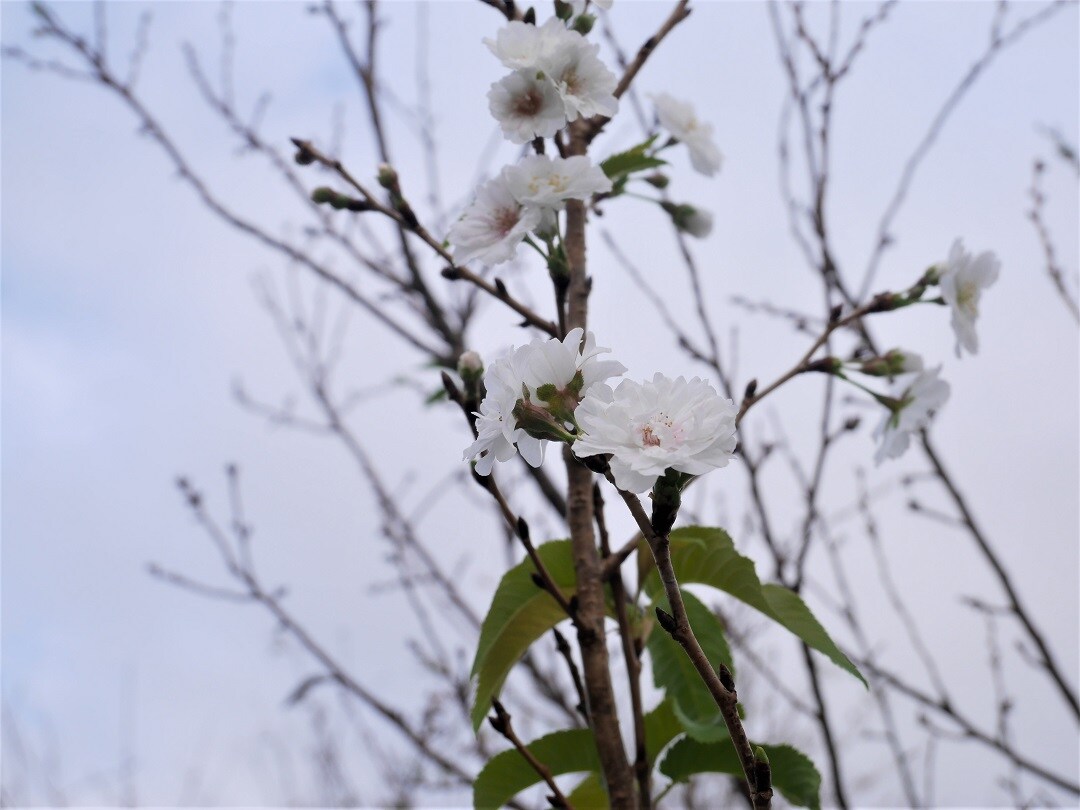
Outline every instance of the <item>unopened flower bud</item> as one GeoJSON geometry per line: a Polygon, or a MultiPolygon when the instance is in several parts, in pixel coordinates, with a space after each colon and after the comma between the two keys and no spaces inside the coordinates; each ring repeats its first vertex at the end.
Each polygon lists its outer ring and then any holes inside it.
{"type": "Polygon", "coordinates": [[[311,146],[307,141],[297,138],[292,138],[291,141],[296,146],[297,151],[294,156],[294,161],[300,165],[309,165],[315,162],[317,158],[313,151],[311,146]]]}
{"type": "Polygon", "coordinates": [[[478,352],[470,350],[461,354],[458,360],[457,369],[459,376],[466,381],[472,381],[478,379],[482,375],[484,368],[482,359],[478,352]]]}
{"type": "Polygon", "coordinates": [[[675,204],[668,202],[664,202],[660,205],[671,217],[677,229],[697,238],[703,238],[709,235],[713,226],[713,216],[708,212],[688,204],[675,204]]]}
{"type": "Polygon", "coordinates": [[[592,29],[596,21],[596,17],[592,15],[583,13],[576,18],[571,28],[584,36],[588,34],[592,29]]]}
{"type": "Polygon", "coordinates": [[[557,18],[564,21],[570,19],[573,13],[573,8],[571,4],[562,0],[555,0],[555,13],[557,18]]]}
{"type": "Polygon", "coordinates": [[[312,201],[318,204],[323,204],[330,203],[338,194],[332,189],[328,187],[318,187],[312,191],[311,196],[312,201]]]}
{"type": "Polygon", "coordinates": [[[901,374],[922,371],[924,366],[921,356],[913,352],[904,352],[898,349],[893,349],[882,356],[872,358],[863,362],[860,366],[862,373],[872,376],[887,377],[891,378],[901,374]]]}
{"type": "Polygon", "coordinates": [[[392,190],[398,185],[398,175],[392,166],[387,163],[381,163],[378,168],[377,180],[380,185],[388,190],[392,190]]]}
{"type": "Polygon", "coordinates": [[[670,181],[667,175],[666,175],[661,172],[655,172],[642,178],[651,185],[658,189],[664,189],[669,185],[670,181]]]}

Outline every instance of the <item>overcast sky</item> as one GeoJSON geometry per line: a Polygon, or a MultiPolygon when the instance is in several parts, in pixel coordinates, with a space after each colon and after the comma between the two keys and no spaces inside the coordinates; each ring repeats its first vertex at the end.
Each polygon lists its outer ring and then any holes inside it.
{"type": "MultiPolygon", "coordinates": [[[[5,61],[2,74],[3,462],[2,521],[3,697],[31,747],[58,762],[57,780],[71,801],[108,804],[120,799],[118,768],[133,753],[140,802],[262,804],[318,795],[274,766],[276,748],[309,739],[304,711],[284,708],[284,696],[315,666],[275,638],[271,622],[255,609],[205,601],[150,579],[147,561],[222,582],[219,563],[171,483],[181,473],[204,488],[212,509],[225,510],[224,464],[238,462],[264,576],[290,585],[289,605],[370,684],[407,706],[417,687],[397,629],[376,620],[403,607],[399,596],[372,589],[390,576],[368,492],[339,445],[270,425],[237,407],[230,393],[235,380],[270,402],[303,391],[252,288],[257,276],[282,284],[282,262],[207,213],[118,101],[94,85],[60,80],[5,61]]],[[[1032,161],[1047,159],[1048,223],[1068,274],[1078,267],[1077,175],[1055,155],[1044,126],[1078,142],[1078,18],[1075,4],[1001,55],[952,116],[917,178],[874,287],[906,287],[960,235],[971,250],[995,250],[1003,265],[1001,280],[983,299],[980,354],[957,361],[946,316],[929,306],[878,324],[886,345],[904,345],[943,365],[954,395],[934,426],[939,445],[1037,617],[1048,629],[1074,683],[1078,680],[1078,353],[1075,323],[1052,289],[1027,211],[1032,161]]],[[[781,323],[731,305],[732,295],[797,308],[817,306],[817,285],[790,237],[778,189],[775,134],[785,86],[763,4],[702,3],[641,72],[638,88],[690,98],[714,128],[726,165],[713,181],[692,173],[684,155],[673,154],[674,195],[712,210],[717,224],[709,240],[694,245],[724,337],[737,328],[740,379],[770,379],[791,364],[807,343],[781,323]]],[[[993,12],[991,3],[903,3],[879,32],[838,100],[832,218],[839,262],[856,282],[873,246],[876,225],[906,159],[948,93],[985,46],[993,12]]],[[[293,135],[325,136],[341,120],[345,161],[370,177],[375,162],[355,87],[323,20],[296,3],[243,3],[235,7],[237,97],[244,110],[272,88],[263,134],[283,144],[293,135]]],[[[207,111],[187,76],[179,44],[196,42],[217,75],[216,3],[157,3],[139,92],[224,199],[277,233],[296,237],[297,206],[252,157],[240,158],[223,125],[207,111]]],[[[516,154],[498,143],[484,94],[502,69],[479,41],[497,31],[499,16],[478,2],[439,2],[425,9],[443,194],[450,207],[467,201],[481,165],[490,173],[516,154]]],[[[882,507],[884,536],[898,580],[918,595],[915,609],[951,673],[984,659],[982,622],[955,607],[958,592],[1002,599],[960,534],[905,514],[901,495],[882,507]]],[[[424,409],[416,390],[400,387],[374,398],[361,412],[358,432],[410,507],[460,467],[466,429],[452,409],[424,409]]],[[[654,312],[596,239],[590,253],[597,289],[590,323],[632,375],[700,373],[659,327],[654,312]]],[[[421,524],[441,538],[440,557],[460,566],[479,610],[486,606],[499,574],[499,534],[472,535],[477,506],[440,501],[421,524]]],[[[688,299],[670,238],[656,210],[627,201],[593,227],[610,229],[679,309],[688,299]]],[[[1008,673],[1030,708],[1017,715],[1017,738],[1075,779],[1078,750],[1074,725],[1054,711],[1043,680],[1019,664],[1008,673]]],[[[347,369],[364,388],[404,374],[431,390],[436,377],[371,323],[355,318],[349,331],[347,369]]],[[[414,102],[420,8],[397,1],[387,4],[382,82],[408,104],[414,102]]],[[[874,484],[923,468],[914,453],[895,465],[872,468],[871,415],[840,455],[838,467],[866,466],[874,484]]],[[[632,48],[656,28],[668,5],[617,0],[611,15],[623,42],[632,48]]],[[[970,771],[953,778],[942,768],[938,795],[943,804],[1000,804],[1005,794],[970,771]]],[[[492,306],[469,338],[487,358],[524,337],[492,306]]],[[[406,188],[422,186],[421,148],[397,113],[388,120],[406,188]]],[[[110,6],[110,46],[120,61],[129,53],[142,3],[110,6]]],[[[4,44],[36,49],[27,5],[0,3],[4,44]]],[[[800,387],[793,383],[769,407],[784,418],[799,450],[800,387]]],[[[639,132],[629,109],[597,145],[600,153],[630,146],[639,132]]],[[[851,502],[854,474],[839,472],[826,500],[836,509],[851,502]]],[[[379,803],[371,764],[356,764],[363,802],[379,803]]],[[[59,13],[89,32],[89,6],[63,3],[59,13]]],[[[866,801],[897,802],[896,785],[878,785],[866,801]]],[[[847,34],[871,5],[844,5],[847,34]]],[[[769,411],[763,407],[749,429],[768,435],[769,411]]],[[[728,510],[741,516],[742,490],[724,494],[728,510]]]]}

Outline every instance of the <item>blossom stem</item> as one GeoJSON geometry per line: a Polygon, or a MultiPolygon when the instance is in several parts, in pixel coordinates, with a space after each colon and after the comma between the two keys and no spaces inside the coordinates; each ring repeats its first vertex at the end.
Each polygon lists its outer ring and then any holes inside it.
{"type": "MultiPolygon", "coordinates": [[[[683,648],[720,710],[739,758],[750,793],[752,806],[756,808],[770,808],[772,789],[757,790],[754,752],[737,711],[738,697],[734,689],[727,688],[705,654],[689,622],[671,558],[669,536],[655,531],[639,499],[633,494],[616,487],[646,539],[652,553],[672,611],[670,616],[661,612],[657,614],[662,626],[683,648]]],[[[614,485],[614,479],[609,472],[608,479],[614,485]]]]}
{"type": "Polygon", "coordinates": [[[432,250],[449,264],[444,276],[451,280],[465,280],[501,301],[520,315],[529,324],[554,337],[558,336],[558,329],[555,324],[543,318],[533,310],[513,297],[501,286],[495,285],[464,267],[456,265],[450,252],[420,224],[414,220],[407,220],[399,211],[385,205],[344,167],[342,163],[323,154],[308,141],[293,138],[293,143],[314,161],[334,171],[360,194],[373,210],[385,216],[411,231],[432,250]]]}
{"type": "Polygon", "coordinates": [[[530,236],[526,236],[523,241],[537,252],[544,260],[546,265],[549,257],[547,253],[538,245],[535,242],[530,236]]]}
{"type": "MultiPolygon", "coordinates": [[[[620,568],[616,568],[610,582],[628,680],[633,714],[635,750],[634,771],[638,784],[639,810],[648,810],[652,807],[651,796],[651,770],[646,747],[646,735],[640,681],[642,667],[640,657],[643,639],[640,634],[633,634],[628,614],[628,599],[620,568]]],[[[604,511],[604,501],[598,482],[593,488],[595,519],[605,566],[612,555],[604,511]]]]}
{"type": "Polygon", "coordinates": [[[511,716],[497,699],[492,699],[495,715],[489,718],[489,722],[495,730],[512,744],[535,772],[541,777],[553,794],[549,799],[553,807],[574,810],[571,805],[556,783],[552,771],[539,760],[535,756],[521,740],[513,729],[511,722],[511,716]]]}

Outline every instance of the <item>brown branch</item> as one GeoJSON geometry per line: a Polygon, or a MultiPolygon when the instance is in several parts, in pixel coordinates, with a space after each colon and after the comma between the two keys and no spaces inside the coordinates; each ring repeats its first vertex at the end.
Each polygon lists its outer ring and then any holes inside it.
{"type": "Polygon", "coordinates": [[[872,661],[862,660],[858,664],[894,689],[917,703],[946,717],[960,728],[966,737],[978,741],[1000,753],[1016,766],[1074,795],[1080,795],[1080,785],[1047,769],[1040,764],[1022,756],[989,733],[981,730],[956,710],[954,706],[945,699],[935,698],[902,680],[894,674],[881,669],[872,661]]]}
{"type": "Polygon", "coordinates": [[[865,270],[858,297],[864,298],[873,283],[884,251],[892,242],[891,228],[912,184],[917,171],[953,112],[958,106],[981,75],[1001,52],[1020,39],[1029,31],[1071,4],[1065,0],[1056,1],[1021,20],[1004,36],[999,30],[993,31],[988,46],[981,56],[975,61],[941,106],[923,137],[910,156],[902,171],[898,184],[879,223],[873,252],[865,270]]]}
{"type": "MultiPolygon", "coordinates": [[[[332,0],[325,0],[322,11],[330,19],[342,49],[362,89],[378,151],[380,162],[384,165],[391,165],[392,161],[379,107],[375,72],[377,36],[380,27],[376,15],[376,6],[374,0],[368,0],[365,4],[368,19],[366,45],[367,51],[365,60],[361,60],[349,38],[346,24],[337,13],[332,0]]],[[[421,297],[428,323],[445,341],[453,354],[460,354],[463,349],[461,330],[453,328],[447,320],[442,306],[428,286],[408,240],[408,232],[416,232],[407,219],[398,219],[396,228],[401,253],[408,271],[412,289],[421,297]]]]}
{"type": "Polygon", "coordinates": [[[450,280],[463,279],[501,301],[520,315],[527,324],[535,327],[554,337],[558,337],[558,327],[542,317],[533,310],[510,295],[505,286],[498,280],[493,284],[463,266],[455,265],[452,255],[412,216],[408,216],[401,211],[383,204],[374,193],[356,179],[339,161],[324,154],[309,141],[297,138],[292,138],[300,154],[332,170],[359,193],[370,210],[375,211],[408,228],[444,260],[449,263],[441,275],[450,280]]]}
{"type": "Polygon", "coordinates": [[[497,732],[509,741],[547,785],[553,794],[547,798],[552,807],[573,810],[572,806],[558,786],[550,769],[538,760],[535,756],[521,740],[513,729],[511,722],[511,716],[497,699],[491,699],[496,716],[488,718],[490,724],[497,732]]]}
{"type": "Polygon", "coordinates": [[[86,40],[63,26],[50,9],[39,5],[38,12],[43,34],[55,38],[69,47],[86,62],[97,82],[117,95],[139,120],[141,131],[155,141],[167,155],[181,180],[187,183],[206,206],[221,219],[233,227],[309,270],[316,276],[338,290],[411,346],[432,357],[440,357],[441,353],[427,344],[387,314],[384,307],[371,300],[355,287],[314,260],[305,252],[282,240],[272,236],[260,227],[238,215],[224,205],[196,173],[177,145],[166,133],[157,120],[134,94],[130,86],[118,79],[107,66],[103,54],[94,50],[86,40]]]}
{"type": "MultiPolygon", "coordinates": [[[[564,447],[564,456],[568,481],[567,517],[578,590],[577,634],[584,672],[590,719],[612,809],[619,810],[636,806],[634,780],[622,741],[610,669],[604,627],[606,608],[601,566],[593,529],[593,476],[574,456],[569,447],[564,447]]],[[[564,242],[570,277],[567,292],[567,329],[586,328],[590,282],[587,276],[585,231],[586,209],[581,201],[571,200],[567,203],[564,242]]],[[[581,156],[587,152],[586,124],[579,119],[572,127],[568,153],[581,156]]]]}
{"type": "Polygon", "coordinates": [[[584,718],[588,721],[588,714],[587,701],[581,676],[580,671],[573,659],[571,649],[566,639],[557,628],[552,628],[557,650],[565,662],[579,700],[577,709],[584,718]]]}
{"type": "Polygon", "coordinates": [[[1045,170],[1045,164],[1040,159],[1033,163],[1032,178],[1029,194],[1033,205],[1027,214],[1035,229],[1044,254],[1047,273],[1064,304],[1075,320],[1080,324],[1080,305],[1077,301],[1076,294],[1070,291],[1065,282],[1063,271],[1057,259],[1053,241],[1042,214],[1045,203],[1045,197],[1041,183],[1045,170]]]}
{"type": "MultiPolygon", "coordinates": [[[[638,785],[639,807],[643,810],[651,810],[651,767],[648,759],[646,745],[646,734],[640,682],[642,667],[640,656],[643,644],[642,637],[632,635],[628,612],[628,598],[620,567],[615,566],[610,577],[604,579],[610,583],[628,680],[633,718],[635,750],[634,770],[638,785]]],[[[604,511],[604,503],[599,484],[593,486],[594,512],[603,560],[603,570],[607,571],[607,565],[612,556],[604,511]]]]}
{"type": "MultiPolygon", "coordinates": [[[[634,58],[627,67],[614,90],[614,96],[619,99],[630,87],[636,76],[654,50],[673,28],[690,14],[689,0],[679,0],[669,15],[661,25],[659,29],[642,44],[634,58]]],[[[585,143],[589,142],[597,136],[610,119],[603,116],[597,116],[587,121],[584,131],[585,143]]]]}
{"type": "MultiPolygon", "coordinates": [[[[668,535],[658,535],[638,498],[633,494],[616,487],[650,546],[672,612],[671,616],[657,608],[657,618],[661,625],[684,650],[719,708],[741,763],[745,779],[750,791],[752,803],[755,808],[767,808],[771,806],[771,789],[758,792],[755,756],[737,710],[738,698],[733,688],[729,689],[712,666],[700,645],[688,620],[680,587],[676,578],[670,552],[670,541],[668,535]]],[[[614,477],[608,472],[608,480],[615,486],[614,477]]]]}
{"type": "Polygon", "coordinates": [[[463,769],[461,765],[437,750],[425,734],[414,727],[403,714],[378,697],[352,677],[292,616],[279,602],[279,591],[268,592],[252,571],[243,567],[232,552],[226,534],[206,509],[201,495],[182,479],[180,484],[183,495],[196,520],[218,548],[229,572],[244,588],[250,600],[260,603],[276,620],[278,627],[296,640],[304,650],[322,665],[330,676],[348,691],[394,727],[410,741],[419,753],[462,784],[471,784],[474,777],[463,769]]]}
{"type": "Polygon", "coordinates": [[[1071,710],[1075,720],[1080,721],[1080,708],[1075,689],[1069,685],[1060,666],[1056,661],[1040,629],[1036,627],[1013,584],[1008,572],[974,518],[964,497],[944,467],[925,429],[920,434],[920,440],[925,453],[943,485],[948,491],[961,514],[962,520],[983,556],[995,573],[1009,601],[1011,610],[1038,649],[1043,669],[1051,679],[1071,710]]]}

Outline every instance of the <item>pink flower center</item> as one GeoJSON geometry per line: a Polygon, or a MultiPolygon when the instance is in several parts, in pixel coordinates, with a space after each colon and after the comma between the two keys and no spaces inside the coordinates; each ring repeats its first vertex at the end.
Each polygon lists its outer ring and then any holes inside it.
{"type": "Polygon", "coordinates": [[[642,447],[663,447],[669,450],[673,450],[681,446],[685,441],[684,431],[681,425],[676,425],[673,419],[665,413],[661,412],[657,414],[644,423],[638,426],[637,430],[641,438],[642,447]]]}
{"type": "Polygon", "coordinates": [[[522,117],[533,117],[537,115],[543,107],[543,96],[537,88],[533,87],[524,93],[518,96],[515,100],[513,108],[514,113],[522,117]]]}
{"type": "Polygon", "coordinates": [[[493,220],[493,224],[496,231],[502,236],[509,234],[518,223],[520,218],[520,210],[516,207],[512,208],[503,208],[496,211],[493,220]]]}
{"type": "Polygon", "coordinates": [[[651,425],[646,425],[641,428],[643,446],[660,446],[661,443],[660,438],[655,435],[651,425]]]}

